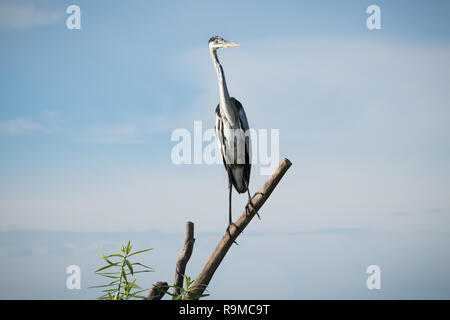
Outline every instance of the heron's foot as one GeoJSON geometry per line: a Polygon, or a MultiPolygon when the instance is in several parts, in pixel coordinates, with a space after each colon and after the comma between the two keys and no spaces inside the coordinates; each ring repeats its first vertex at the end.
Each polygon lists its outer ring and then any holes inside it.
{"type": "MultiPolygon", "coordinates": [[[[233,225],[238,231],[239,229],[239,227],[233,222],[231,222],[228,226],[226,230],[226,231],[228,234],[231,240],[232,238],[232,236],[230,230],[231,225],[233,225]]],[[[233,242],[234,244],[238,245],[238,244],[234,239],[233,242]]]]}
{"type": "Polygon", "coordinates": [[[250,210],[249,207],[250,206],[254,209],[255,213],[259,219],[260,220],[261,220],[260,216],[256,208],[250,198],[249,197],[249,201],[245,207],[247,215],[248,215],[250,210]]]}
{"type": "Polygon", "coordinates": [[[253,197],[254,197],[259,194],[259,195],[264,196],[264,193],[258,192],[256,192],[253,197]]]}

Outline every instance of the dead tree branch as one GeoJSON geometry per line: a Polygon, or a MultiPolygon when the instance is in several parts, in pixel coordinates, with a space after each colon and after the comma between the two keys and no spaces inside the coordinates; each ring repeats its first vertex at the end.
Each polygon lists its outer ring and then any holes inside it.
{"type": "Polygon", "coordinates": [[[183,285],[184,278],[186,266],[192,254],[193,249],[195,240],[194,235],[194,224],[188,220],[186,223],[186,234],[185,239],[184,246],[180,254],[176,263],[176,269],[174,282],[173,295],[177,295],[180,293],[180,289],[183,285]]]}
{"type": "Polygon", "coordinates": [[[195,297],[201,295],[206,288],[219,265],[227,253],[233,242],[246,227],[252,219],[256,213],[255,209],[259,211],[279,182],[291,165],[291,162],[285,158],[280,163],[277,169],[266,182],[260,190],[253,196],[252,201],[255,208],[249,205],[235,222],[237,229],[234,225],[230,227],[231,238],[226,231],[209,259],[204,266],[200,274],[196,279],[191,290],[188,294],[188,297],[195,297]]]}
{"type": "Polygon", "coordinates": [[[155,284],[154,284],[152,288],[147,295],[147,300],[161,300],[164,295],[165,295],[168,285],[168,283],[166,282],[160,282],[160,281],[155,284]]]}

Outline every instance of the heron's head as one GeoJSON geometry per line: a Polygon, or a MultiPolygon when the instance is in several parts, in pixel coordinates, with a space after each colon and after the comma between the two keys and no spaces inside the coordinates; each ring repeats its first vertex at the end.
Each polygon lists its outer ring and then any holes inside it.
{"type": "Polygon", "coordinates": [[[214,36],[210,38],[209,43],[209,48],[213,50],[217,50],[222,48],[233,47],[239,46],[239,44],[232,42],[224,40],[222,37],[216,36],[214,36]]]}

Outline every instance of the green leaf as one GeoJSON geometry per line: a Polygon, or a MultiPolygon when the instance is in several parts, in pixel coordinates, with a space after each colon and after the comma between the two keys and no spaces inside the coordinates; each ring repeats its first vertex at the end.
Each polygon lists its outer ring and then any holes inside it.
{"type": "Polygon", "coordinates": [[[128,255],[128,257],[130,257],[134,255],[138,254],[152,250],[154,249],[152,248],[148,249],[147,249],[134,252],[128,255]]]}
{"type": "Polygon", "coordinates": [[[104,292],[108,292],[106,293],[110,292],[110,293],[118,291],[117,290],[117,288],[113,288],[115,289],[105,289],[101,291],[104,292]]]}
{"type": "Polygon", "coordinates": [[[120,277],[118,276],[111,276],[107,275],[99,274],[100,275],[107,278],[114,279],[120,279],[120,277]]]}
{"type": "Polygon", "coordinates": [[[102,267],[95,271],[96,273],[98,272],[114,266],[118,266],[119,264],[119,262],[115,263],[112,263],[106,266],[102,267]]]}
{"type": "Polygon", "coordinates": [[[142,289],[138,284],[134,283],[136,281],[134,281],[132,285],[132,288],[142,289]]]}
{"type": "Polygon", "coordinates": [[[115,272],[99,272],[96,274],[101,275],[106,275],[104,276],[109,275],[117,275],[120,273],[117,271],[113,271],[115,272]]]}
{"type": "Polygon", "coordinates": [[[187,288],[189,288],[190,287],[192,283],[190,277],[189,277],[185,275],[183,276],[185,280],[186,289],[187,288]]]}
{"type": "Polygon", "coordinates": [[[132,265],[138,265],[148,269],[152,269],[152,268],[141,263],[132,263],[132,265]]]}
{"type": "Polygon", "coordinates": [[[93,286],[87,287],[90,288],[100,288],[109,287],[116,286],[116,284],[106,284],[108,285],[103,285],[93,286]]]}
{"type": "Polygon", "coordinates": [[[143,290],[139,290],[132,293],[132,295],[133,295],[143,292],[150,290],[148,289],[141,289],[143,290]]]}
{"type": "Polygon", "coordinates": [[[99,247],[99,249],[100,253],[103,259],[110,264],[111,264],[113,263],[109,260],[107,258],[103,253],[99,247]]]}
{"type": "Polygon", "coordinates": [[[121,270],[122,276],[127,284],[128,281],[126,275],[125,269],[123,269],[121,270]]]}
{"type": "Polygon", "coordinates": [[[156,272],[152,270],[140,270],[138,271],[133,272],[136,274],[136,273],[151,272],[156,272]]]}
{"type": "Polygon", "coordinates": [[[128,261],[130,260],[125,259],[125,263],[127,264],[128,268],[131,273],[132,276],[133,274],[133,268],[130,262],[128,261]]]}
{"type": "MultiPolygon", "coordinates": [[[[132,252],[133,246],[130,239],[126,243],[121,245],[120,253],[114,253],[106,256],[99,247],[99,250],[102,258],[107,264],[96,270],[95,273],[106,278],[109,278],[111,282],[107,284],[97,285],[89,288],[100,288],[102,295],[97,299],[104,300],[115,300],[145,298],[142,294],[149,289],[143,289],[136,283],[137,279],[136,278],[132,279],[137,273],[150,272],[155,271],[150,267],[138,262],[132,263],[128,257],[147,252],[154,249],[152,248],[132,252]],[[111,269],[111,267],[116,267],[115,269],[111,269]]],[[[168,290],[169,286],[168,286],[162,290],[168,290]]],[[[182,288],[181,292],[185,292],[182,288]]]]}
{"type": "Polygon", "coordinates": [[[106,258],[113,257],[119,257],[123,258],[123,255],[119,254],[113,254],[106,256],[106,258]]]}

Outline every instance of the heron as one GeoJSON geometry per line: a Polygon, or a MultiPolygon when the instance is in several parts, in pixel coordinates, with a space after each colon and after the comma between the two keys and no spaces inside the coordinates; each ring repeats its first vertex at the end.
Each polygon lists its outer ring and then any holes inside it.
{"type": "Polygon", "coordinates": [[[223,163],[228,175],[228,183],[229,195],[228,199],[229,209],[229,223],[227,229],[228,233],[231,239],[230,227],[233,225],[238,228],[233,222],[232,217],[232,186],[240,194],[247,192],[248,200],[246,207],[247,213],[249,204],[253,208],[258,217],[260,217],[251,199],[249,188],[250,175],[251,169],[251,143],[248,120],[244,109],[241,103],[235,98],[230,96],[226,84],[223,68],[218,59],[217,51],[223,48],[236,47],[240,44],[224,40],[222,37],[214,36],[209,39],[209,50],[217,74],[219,87],[219,103],[216,108],[215,113],[216,117],[215,122],[215,134],[222,157],[223,163]]]}

